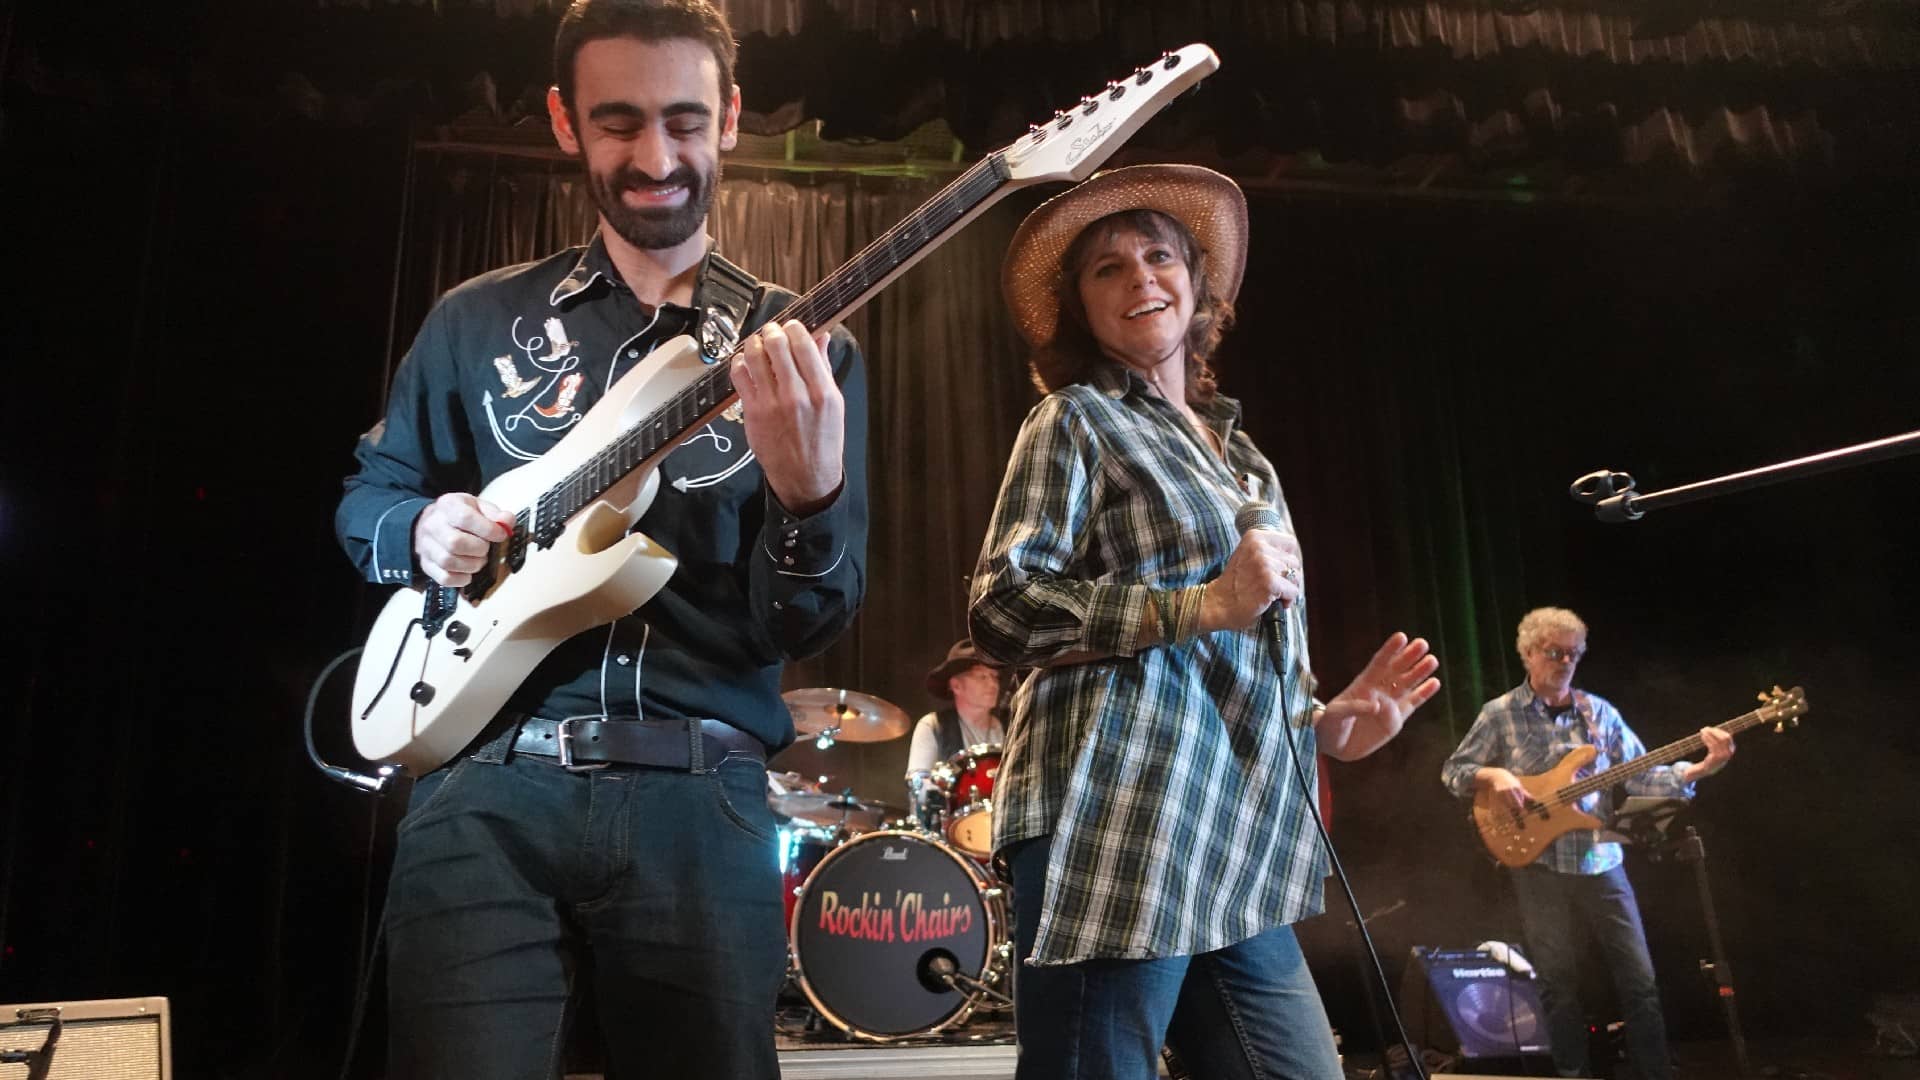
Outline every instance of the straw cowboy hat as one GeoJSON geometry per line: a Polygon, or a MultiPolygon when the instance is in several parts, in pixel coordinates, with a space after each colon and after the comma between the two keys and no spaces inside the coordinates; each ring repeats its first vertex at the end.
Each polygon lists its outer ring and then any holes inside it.
{"type": "Polygon", "coordinates": [[[949,650],[943,662],[927,672],[924,683],[929,694],[935,697],[945,699],[953,696],[948,684],[950,678],[976,665],[999,667],[994,662],[978,653],[968,638],[956,643],[949,650]]]}
{"type": "Polygon", "coordinates": [[[1056,333],[1059,313],[1053,287],[1066,249],[1087,225],[1111,214],[1134,209],[1158,210],[1184,223],[1206,255],[1205,276],[1211,294],[1231,302],[1237,294],[1245,268],[1248,230],[1247,202],[1234,181],[1217,172],[1195,165],[1149,164],[1104,171],[1039,206],[1022,222],[1012,241],[1002,268],[1002,290],[1019,332],[1034,348],[1049,344],[1056,333]]]}

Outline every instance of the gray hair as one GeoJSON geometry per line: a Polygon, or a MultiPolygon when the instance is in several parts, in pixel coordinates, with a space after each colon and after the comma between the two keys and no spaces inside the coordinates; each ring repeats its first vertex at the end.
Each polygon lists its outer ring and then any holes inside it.
{"type": "Polygon", "coordinates": [[[1578,634],[1584,642],[1588,632],[1587,626],[1572,610],[1556,607],[1541,607],[1528,612],[1519,623],[1516,648],[1523,660],[1529,650],[1537,646],[1550,635],[1563,632],[1578,634]]]}

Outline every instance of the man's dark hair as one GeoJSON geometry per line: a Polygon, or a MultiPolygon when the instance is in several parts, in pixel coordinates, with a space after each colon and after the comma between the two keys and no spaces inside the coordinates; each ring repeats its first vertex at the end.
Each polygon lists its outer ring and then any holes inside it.
{"type": "Polygon", "coordinates": [[[724,14],[707,0],[574,0],[560,19],[554,43],[555,83],[570,114],[574,108],[575,64],[580,49],[590,41],[628,36],[650,42],[685,39],[697,41],[709,47],[717,63],[721,108],[730,100],[737,46],[724,14]]]}

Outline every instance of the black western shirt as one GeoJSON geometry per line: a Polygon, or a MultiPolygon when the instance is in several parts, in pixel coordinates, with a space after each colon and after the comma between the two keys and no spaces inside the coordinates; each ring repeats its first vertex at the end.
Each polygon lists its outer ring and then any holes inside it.
{"type": "MultiPolygon", "coordinates": [[[[792,720],[778,697],[782,663],[823,651],[852,620],[864,593],[867,519],[865,374],[857,342],[837,328],[828,355],[846,404],[845,485],[829,507],[803,519],[787,512],[767,487],[734,406],[664,458],[657,495],[635,527],[680,560],[668,584],[636,612],[565,640],[540,664],[508,702],[507,710],[549,717],[715,717],[753,734],[775,750],[793,740],[792,720]]],[[[704,264],[692,308],[668,304],[649,310],[626,289],[597,236],[589,246],[479,276],[451,290],[432,310],[395,376],[385,419],[360,439],[336,518],[336,534],[352,560],[369,582],[426,585],[413,550],[411,529],[420,512],[443,492],[474,492],[551,448],[654,347],[696,330],[709,272],[704,264]]],[[[769,286],[748,320],[749,330],[777,313],[793,295],[769,286]]]]}

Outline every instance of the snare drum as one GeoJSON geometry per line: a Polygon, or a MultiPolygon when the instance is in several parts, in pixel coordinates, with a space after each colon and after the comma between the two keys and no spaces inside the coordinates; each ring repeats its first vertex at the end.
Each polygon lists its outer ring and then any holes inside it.
{"type": "Polygon", "coordinates": [[[951,844],[978,860],[987,860],[992,854],[992,792],[1002,757],[1002,744],[983,743],[972,745],[957,752],[946,762],[954,776],[950,789],[945,834],[951,844]]]}
{"type": "Polygon", "coordinates": [[[979,867],[936,839],[915,832],[891,830],[866,833],[829,850],[804,883],[790,926],[796,984],[825,1019],[857,1038],[882,1042],[941,1031],[965,1022],[986,997],[944,984],[932,970],[938,961],[950,962],[958,972],[992,986],[1002,986],[1008,956],[1007,915],[1001,888],[993,887],[979,867]]]}

